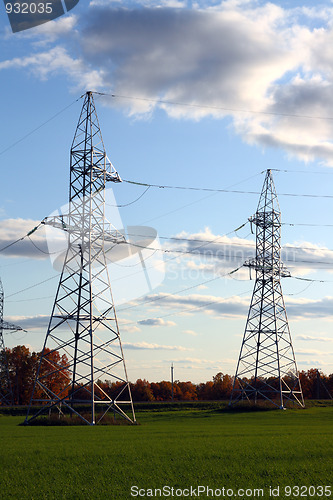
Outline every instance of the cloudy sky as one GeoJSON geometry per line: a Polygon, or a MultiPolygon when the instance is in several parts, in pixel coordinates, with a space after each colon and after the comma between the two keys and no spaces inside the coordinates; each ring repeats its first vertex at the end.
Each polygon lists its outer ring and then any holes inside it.
{"type": "MultiPolygon", "coordinates": [[[[170,364],[175,363],[175,378],[197,382],[211,379],[218,371],[234,374],[254,282],[246,267],[227,275],[254,255],[255,239],[247,219],[255,212],[266,169],[272,168],[282,214],[282,257],[293,277],[282,280],[286,304],[299,369],[318,367],[328,374],[333,372],[332,293],[333,273],[332,201],[333,167],[333,3],[329,1],[251,1],[241,0],[185,2],[175,0],[124,2],[105,0],[82,1],[73,11],[55,21],[12,35],[4,7],[0,13],[0,78],[2,91],[0,155],[2,166],[2,196],[0,208],[0,249],[24,235],[67,202],[69,177],[69,150],[82,104],[81,95],[90,89],[106,95],[94,95],[108,156],[124,181],[197,188],[193,190],[146,187],[125,182],[115,185],[109,206],[109,218],[124,226],[152,227],[160,235],[145,256],[150,282],[144,280],[136,262],[121,261],[113,266],[111,280],[119,301],[117,307],[130,380],[143,377],[153,381],[170,378],[170,364]]],[[[22,343],[41,350],[60,272],[50,258],[45,227],[0,253],[0,274],[6,293],[5,319],[19,323],[28,333],[6,334],[5,341],[9,347],[22,343]]]]}

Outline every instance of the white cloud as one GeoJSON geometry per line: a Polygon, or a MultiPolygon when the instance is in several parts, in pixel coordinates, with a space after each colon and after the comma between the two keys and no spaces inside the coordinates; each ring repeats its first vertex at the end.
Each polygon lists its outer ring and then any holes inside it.
{"type": "Polygon", "coordinates": [[[188,330],[184,330],[183,333],[187,335],[194,336],[198,336],[198,332],[197,334],[194,330],[190,330],[190,329],[188,330]]]}
{"type": "Polygon", "coordinates": [[[185,358],[175,359],[174,364],[178,367],[183,369],[187,369],[202,370],[207,368],[216,370],[217,371],[222,371],[222,366],[229,365],[234,366],[237,360],[235,359],[224,358],[217,360],[208,359],[202,358],[187,357],[185,358]]]}
{"type": "Polygon", "coordinates": [[[39,36],[43,35],[43,39],[47,41],[47,42],[51,42],[61,37],[72,35],[77,26],[77,16],[73,15],[67,15],[55,20],[52,22],[48,22],[39,26],[35,27],[34,33],[28,30],[24,32],[22,32],[21,36],[39,36]]]}
{"type": "Polygon", "coordinates": [[[161,298],[157,302],[160,307],[175,308],[179,308],[188,313],[193,313],[206,311],[213,312],[229,317],[242,317],[245,315],[249,305],[249,298],[243,299],[236,297],[228,298],[226,299],[210,295],[205,295],[195,294],[184,296],[175,294],[173,295],[165,293],[161,293],[152,295],[148,298],[161,298]]]}
{"type": "Polygon", "coordinates": [[[6,317],[6,321],[13,323],[19,326],[23,329],[28,330],[32,330],[47,329],[50,317],[49,315],[38,315],[34,316],[12,316],[6,317]]]}
{"type": "MultiPolygon", "coordinates": [[[[191,273],[195,272],[199,275],[201,273],[207,273],[207,277],[212,274],[223,275],[238,267],[246,261],[255,257],[255,241],[237,237],[231,237],[212,233],[210,229],[206,227],[204,231],[200,231],[196,233],[190,233],[183,231],[170,240],[165,246],[172,249],[187,252],[181,258],[186,261],[186,265],[191,273]]],[[[322,269],[329,271],[332,266],[333,260],[333,251],[327,248],[305,241],[297,241],[297,242],[285,244],[282,248],[281,255],[282,260],[294,276],[300,274],[305,274],[315,270],[322,269]]],[[[248,278],[248,269],[245,274],[244,277],[248,278]]],[[[237,275],[238,278],[242,272],[240,270],[237,275]]]]}
{"type": "Polygon", "coordinates": [[[180,346],[161,345],[153,343],[148,343],[143,341],[141,342],[135,343],[123,342],[122,344],[126,349],[141,350],[164,350],[181,351],[185,351],[190,350],[190,349],[180,346]]]}
{"type": "Polygon", "coordinates": [[[123,332],[136,333],[141,331],[141,329],[134,325],[121,325],[121,322],[120,325],[120,331],[123,332]]]}
{"type": "Polygon", "coordinates": [[[319,336],[305,335],[299,335],[295,338],[298,340],[308,341],[325,342],[333,342],[333,338],[319,336]]]}
{"type": "Polygon", "coordinates": [[[58,45],[38,54],[34,43],[31,55],[1,62],[0,69],[16,68],[35,73],[40,78],[44,79],[65,73],[78,89],[105,90],[122,97],[109,98],[109,105],[122,107],[132,115],[149,113],[159,106],[171,117],[199,120],[208,115],[217,118],[232,116],[234,128],[246,142],[268,147],[282,148],[289,154],[307,161],[317,158],[333,166],[333,125],[330,114],[333,103],[333,85],[332,6],[298,7],[287,9],[270,2],[263,3],[248,1],[223,1],[217,5],[195,3],[190,8],[186,2],[174,0],[139,0],[136,7],[117,7],[118,2],[94,0],[80,19],[72,15],[34,30],[37,42],[57,40],[58,45]],[[173,105],[125,98],[129,97],[186,103],[192,106],[173,105]],[[304,115],[312,118],[298,118],[290,115],[304,115]]]}
{"type": "Polygon", "coordinates": [[[160,327],[161,326],[175,326],[176,324],[175,322],[171,321],[167,321],[161,318],[151,318],[149,319],[140,320],[139,319],[138,324],[146,326],[160,327]]]}
{"type": "Polygon", "coordinates": [[[298,355],[317,355],[315,356],[331,354],[332,353],[327,353],[327,352],[314,349],[303,349],[299,348],[295,350],[295,354],[298,355]]]}
{"type": "MultiPolygon", "coordinates": [[[[48,251],[45,239],[45,234],[43,229],[40,229],[30,237],[36,246],[34,246],[28,238],[18,242],[3,251],[0,255],[15,257],[27,257],[39,259],[44,259],[48,256],[43,253],[48,251]]],[[[5,219],[0,221],[0,248],[3,248],[19,239],[24,237],[39,224],[39,221],[19,218],[17,219],[5,219]]]]}
{"type": "Polygon", "coordinates": [[[74,82],[77,87],[86,89],[90,88],[94,89],[100,87],[103,83],[102,75],[103,70],[89,69],[86,62],[82,59],[78,58],[73,58],[66,49],[60,46],[57,46],[49,50],[43,52],[35,53],[29,56],[15,58],[11,60],[7,60],[0,62],[0,70],[13,69],[26,69],[38,77],[42,80],[46,80],[50,77],[65,73],[74,82]]]}
{"type": "MultiPolygon", "coordinates": [[[[228,277],[228,273],[255,256],[255,241],[237,237],[231,237],[213,234],[208,227],[194,234],[183,231],[172,238],[165,244],[165,248],[185,252],[170,264],[167,269],[174,274],[182,271],[181,262],[185,263],[190,278],[196,277],[202,280],[209,279],[213,276],[228,277]]],[[[281,254],[282,260],[293,276],[299,276],[321,269],[331,273],[333,258],[333,250],[305,241],[298,241],[294,243],[288,243],[283,246],[281,254]]],[[[31,237],[32,243],[28,237],[11,246],[2,252],[2,256],[15,257],[27,257],[37,259],[44,259],[48,257],[48,248],[44,228],[40,227],[31,237]]],[[[0,222],[0,249],[23,237],[30,231],[39,224],[39,221],[19,218],[20,219],[5,219],[0,222]]],[[[236,279],[248,279],[248,268],[244,267],[231,276],[236,279]]],[[[173,326],[172,322],[161,323],[155,326],[173,326]]],[[[204,285],[200,285],[197,290],[203,290],[208,288],[204,285]]],[[[154,321],[154,317],[148,321],[154,321]]]]}
{"type": "MultiPolygon", "coordinates": [[[[224,2],[213,8],[171,9],[155,8],[116,10],[107,5],[95,8],[86,26],[81,44],[83,57],[91,64],[97,58],[99,66],[104,69],[104,86],[109,87],[111,81],[113,94],[188,103],[194,107],[159,104],[171,117],[199,119],[209,115],[218,117],[233,115],[235,129],[249,142],[271,147],[281,147],[306,161],[319,156],[333,165],[332,123],[328,120],[309,120],[280,116],[296,114],[329,117],[329,103],[333,101],[332,84],[333,63],[331,43],[332,27],[324,22],[331,17],[333,9],[325,9],[326,19],[321,9],[306,12],[310,18],[322,19],[321,29],[314,29],[304,24],[304,13],[296,9],[286,10],[269,2],[260,6],[253,2],[224,2]],[[254,110],[253,114],[241,110],[254,110]]],[[[118,105],[127,107],[131,114],[150,112],[157,104],[135,100],[117,99],[118,105]]]]}
{"type": "Polygon", "coordinates": [[[285,298],[287,312],[289,317],[296,320],[317,319],[333,320],[333,314],[332,316],[333,306],[333,297],[328,296],[320,299],[306,299],[304,298],[296,299],[288,297],[285,298]]]}
{"type": "MultiPolygon", "coordinates": [[[[175,309],[180,309],[187,314],[194,314],[203,312],[233,319],[242,318],[246,318],[250,304],[250,297],[242,297],[235,296],[228,298],[224,298],[211,295],[207,295],[193,294],[185,296],[174,294],[160,293],[149,296],[148,299],[155,299],[156,303],[160,307],[175,309]],[[156,301],[156,298],[160,299],[156,301]]],[[[324,297],[320,299],[308,299],[302,298],[298,299],[287,297],[285,300],[288,317],[294,320],[321,319],[332,320],[333,301],[333,297],[324,297]]]]}

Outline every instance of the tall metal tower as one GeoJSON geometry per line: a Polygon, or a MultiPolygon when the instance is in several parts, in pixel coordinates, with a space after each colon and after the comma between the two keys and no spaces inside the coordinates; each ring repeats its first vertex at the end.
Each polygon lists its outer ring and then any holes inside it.
{"type": "Polygon", "coordinates": [[[21,327],[15,325],[7,322],[3,320],[4,300],[4,291],[1,279],[0,280],[0,405],[12,405],[14,401],[9,371],[4,339],[3,334],[5,330],[14,332],[15,331],[24,331],[21,327]]]}
{"type": "Polygon", "coordinates": [[[281,215],[271,170],[267,170],[256,214],[248,220],[256,226],[256,257],[244,264],[255,271],[255,283],[235,376],[230,403],[232,405],[242,400],[252,401],[256,404],[260,400],[265,400],[270,402],[281,409],[285,408],[286,402],[294,402],[303,407],[304,401],[296,363],[280,281],[282,277],[289,277],[290,273],[286,269],[281,261],[281,215]]]}
{"type": "Polygon", "coordinates": [[[102,419],[110,409],[134,424],[135,416],[123,353],[116,313],[111,290],[106,257],[107,246],[120,244],[125,241],[124,236],[109,223],[105,216],[105,188],[107,182],[122,182],[106,155],[92,93],[87,91],[71,149],[69,208],[69,213],[59,217],[49,218],[44,222],[67,232],[68,246],[43,349],[27,416],[26,424],[43,413],[48,413],[55,407],[61,412],[75,414],[87,424],[93,425],[102,419]],[[29,418],[35,404],[43,405],[29,418]],[[55,387],[52,382],[57,377],[59,382],[55,387]],[[102,384],[102,380],[108,380],[109,387],[102,384]]]}

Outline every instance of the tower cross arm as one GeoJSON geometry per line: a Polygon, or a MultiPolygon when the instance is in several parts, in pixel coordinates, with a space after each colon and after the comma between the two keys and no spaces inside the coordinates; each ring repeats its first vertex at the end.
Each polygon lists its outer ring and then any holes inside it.
{"type": "Polygon", "coordinates": [[[6,321],[1,321],[0,324],[0,329],[4,330],[15,331],[20,331],[27,332],[23,328],[14,324],[10,323],[6,321]]]}
{"type": "MultiPolygon", "coordinates": [[[[96,172],[94,173],[101,172],[105,177],[105,181],[107,182],[111,181],[112,182],[117,182],[115,183],[123,182],[119,174],[114,166],[111,162],[106,154],[106,153],[103,154],[104,158],[105,164],[99,161],[90,166],[96,172]]],[[[76,152],[72,150],[72,154],[76,152]]]]}
{"type": "MultiPolygon", "coordinates": [[[[259,272],[263,272],[262,273],[266,272],[270,272],[270,274],[273,270],[272,262],[268,261],[261,260],[254,258],[244,262],[243,266],[246,267],[254,269],[259,272]]],[[[285,265],[281,262],[280,261],[280,266],[276,268],[274,268],[274,274],[275,274],[281,277],[291,277],[291,273],[290,272],[285,265]]]]}
{"type": "Polygon", "coordinates": [[[122,182],[122,180],[120,176],[110,161],[111,172],[105,172],[105,179],[106,181],[117,182],[122,182]]]}
{"type": "MultiPolygon", "coordinates": [[[[102,226],[100,230],[96,230],[96,225],[91,231],[91,235],[94,239],[99,238],[105,241],[116,243],[127,243],[126,239],[124,235],[121,231],[117,230],[112,224],[108,222],[104,222],[104,229],[102,226]]],[[[57,229],[60,229],[66,232],[82,232],[82,226],[76,226],[67,222],[70,218],[70,214],[66,214],[57,216],[47,217],[40,223],[51,226],[57,229]]]]}

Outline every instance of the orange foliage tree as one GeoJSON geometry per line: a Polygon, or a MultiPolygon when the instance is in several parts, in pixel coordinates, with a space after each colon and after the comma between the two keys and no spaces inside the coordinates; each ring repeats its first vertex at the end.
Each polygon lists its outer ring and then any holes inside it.
{"type": "MultiPolygon", "coordinates": [[[[14,404],[21,405],[25,405],[29,404],[32,391],[39,364],[41,353],[31,352],[27,346],[17,346],[11,349],[6,349],[7,358],[9,373],[14,399],[14,404]]],[[[69,372],[66,368],[68,361],[64,354],[61,358],[57,351],[52,351],[48,350],[47,361],[41,368],[41,374],[50,373],[45,382],[52,391],[58,394],[62,391],[66,396],[66,389],[70,382],[69,372]],[[60,371],[56,371],[60,368],[60,371]]],[[[43,392],[41,388],[37,388],[37,396],[43,398],[43,392]]]]}
{"type": "MultiPolygon", "coordinates": [[[[15,404],[24,405],[29,403],[31,394],[39,363],[41,353],[31,352],[27,346],[17,346],[12,349],[6,349],[9,373],[15,404]]],[[[230,398],[234,378],[229,375],[218,372],[211,381],[195,384],[189,381],[185,382],[175,381],[173,385],[173,401],[192,400],[226,400],[230,398]]],[[[57,351],[46,350],[45,360],[40,370],[40,375],[49,375],[44,380],[50,390],[62,397],[68,396],[71,390],[71,379],[66,355],[61,356],[57,351]]],[[[328,398],[333,394],[333,374],[327,376],[315,369],[299,372],[304,396],[307,399],[328,398]]],[[[134,401],[172,401],[172,389],[171,382],[167,381],[151,383],[145,379],[138,379],[135,383],[131,383],[131,390],[134,401]]],[[[105,395],[116,397],[121,389],[123,382],[99,381],[97,385],[101,388],[96,389],[96,396],[103,399],[105,395]]],[[[76,396],[83,400],[91,399],[91,386],[82,386],[76,396]]],[[[43,400],[45,393],[41,387],[36,387],[37,395],[43,400]]]]}

